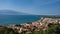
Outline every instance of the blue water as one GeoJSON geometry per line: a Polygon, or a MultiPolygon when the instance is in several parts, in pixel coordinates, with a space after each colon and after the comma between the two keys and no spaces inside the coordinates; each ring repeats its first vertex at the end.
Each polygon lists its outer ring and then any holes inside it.
{"type": "Polygon", "coordinates": [[[39,20],[41,18],[37,15],[0,15],[0,24],[20,24],[29,22],[33,22],[39,20]]]}

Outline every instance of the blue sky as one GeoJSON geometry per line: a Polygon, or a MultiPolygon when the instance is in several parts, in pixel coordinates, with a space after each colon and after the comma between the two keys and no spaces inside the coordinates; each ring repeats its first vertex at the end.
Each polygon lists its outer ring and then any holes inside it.
{"type": "Polygon", "coordinates": [[[60,0],[0,0],[0,10],[14,10],[14,11],[26,13],[36,15],[60,15],[60,0]]]}

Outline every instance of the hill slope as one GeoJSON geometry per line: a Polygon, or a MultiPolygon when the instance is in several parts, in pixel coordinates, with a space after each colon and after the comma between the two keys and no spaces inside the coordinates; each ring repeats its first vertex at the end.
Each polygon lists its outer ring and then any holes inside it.
{"type": "Polygon", "coordinates": [[[4,15],[27,15],[29,14],[24,13],[11,10],[0,10],[0,16],[1,14],[4,15]]]}

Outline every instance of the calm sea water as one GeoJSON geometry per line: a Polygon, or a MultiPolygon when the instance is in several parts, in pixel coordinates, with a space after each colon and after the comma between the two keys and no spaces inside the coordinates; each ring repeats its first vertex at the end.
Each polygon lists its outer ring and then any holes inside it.
{"type": "Polygon", "coordinates": [[[0,15],[0,24],[20,24],[29,22],[33,22],[39,20],[41,18],[37,15],[0,15]]]}

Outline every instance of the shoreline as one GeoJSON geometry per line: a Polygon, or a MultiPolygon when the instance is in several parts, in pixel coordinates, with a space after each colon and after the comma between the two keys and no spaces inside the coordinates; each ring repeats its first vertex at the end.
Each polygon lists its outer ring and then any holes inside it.
{"type": "MultiPolygon", "coordinates": [[[[38,22],[36,21],[41,21],[45,18],[53,18],[51,17],[41,17],[39,20],[35,21],[32,22],[31,23],[38,22]]],[[[0,26],[4,26],[7,25],[5,26],[10,25],[20,25],[18,24],[0,24],[0,26]]],[[[30,22],[25,22],[27,23],[21,23],[24,24],[30,23],[30,22]]],[[[58,18],[58,17],[54,17],[57,18],[58,18]]],[[[60,17],[59,17],[59,18],[60,18],[60,17]]]]}
{"type": "Polygon", "coordinates": [[[59,19],[58,18],[49,18],[49,17],[48,18],[45,18],[45,17],[41,17],[41,19],[34,22],[31,22],[31,23],[25,23],[25,24],[14,24],[14,25],[6,25],[6,26],[2,26],[3,27],[11,28],[12,29],[15,30],[15,29],[18,30],[18,33],[24,32],[25,30],[26,32],[30,32],[31,33],[31,30],[33,31],[40,31],[41,28],[43,31],[47,30],[49,28],[47,28],[49,24],[60,24],[60,18],[59,19]],[[30,29],[32,29],[30,30],[30,29]]]}

